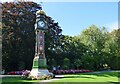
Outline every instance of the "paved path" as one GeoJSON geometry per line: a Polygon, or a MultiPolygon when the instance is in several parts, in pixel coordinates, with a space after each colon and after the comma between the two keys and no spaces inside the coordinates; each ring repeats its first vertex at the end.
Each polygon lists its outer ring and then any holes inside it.
{"type": "Polygon", "coordinates": [[[44,80],[39,82],[51,82],[55,80],[61,80],[59,79],[65,77],[62,75],[55,75],[55,78],[48,80],[44,80]]]}
{"type": "Polygon", "coordinates": [[[65,76],[61,75],[55,75],[55,78],[63,78],[65,76]]]}
{"type": "Polygon", "coordinates": [[[40,81],[41,82],[51,82],[55,80],[61,80],[58,78],[53,78],[53,79],[40,81]]]}
{"type": "Polygon", "coordinates": [[[7,77],[21,77],[21,75],[0,75],[0,78],[7,77]]]}

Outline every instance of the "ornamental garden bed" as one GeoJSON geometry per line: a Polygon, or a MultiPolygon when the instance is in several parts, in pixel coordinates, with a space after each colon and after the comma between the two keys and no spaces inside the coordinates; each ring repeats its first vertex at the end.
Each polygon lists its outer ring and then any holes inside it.
{"type": "MultiPolygon", "coordinates": [[[[84,70],[86,69],[78,70],[74,70],[70,69],[72,70],[56,70],[56,73],[55,74],[59,75],[62,74],[70,74],[81,73],[92,72],[92,70],[84,70]]],[[[53,73],[55,72],[52,70],[49,71],[53,73]]]]}
{"type": "MultiPolygon", "coordinates": [[[[71,69],[69,70],[56,70],[56,73],[54,74],[59,74],[57,75],[62,74],[68,74],[81,73],[92,72],[92,70],[84,70],[86,69],[76,70],[71,69]]],[[[7,73],[7,75],[21,75],[25,72],[31,72],[28,70],[24,70],[20,71],[12,71],[7,73]]],[[[48,70],[52,73],[53,73],[55,72],[52,70],[48,70]]]]}

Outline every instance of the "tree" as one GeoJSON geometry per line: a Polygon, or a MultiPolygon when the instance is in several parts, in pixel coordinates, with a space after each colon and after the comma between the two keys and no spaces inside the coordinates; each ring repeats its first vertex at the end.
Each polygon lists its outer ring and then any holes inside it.
{"type": "Polygon", "coordinates": [[[120,60],[119,62],[120,58],[120,27],[117,31],[116,35],[117,39],[118,48],[117,55],[117,69],[120,69],[120,65],[119,67],[120,63],[120,60]]]}
{"type": "Polygon", "coordinates": [[[70,61],[68,58],[64,58],[63,63],[63,68],[65,69],[69,69],[70,61]]]}
{"type": "Polygon", "coordinates": [[[3,67],[4,67],[8,70],[16,70],[18,69],[18,65],[16,65],[20,63],[17,63],[21,61],[25,62],[26,66],[25,68],[28,69],[30,69],[32,64],[32,60],[34,55],[34,41],[35,43],[34,35],[35,35],[33,31],[34,31],[35,16],[35,12],[40,9],[42,8],[37,4],[33,2],[5,2],[7,3],[3,3],[3,10],[2,19],[3,29],[2,27],[3,33],[3,63],[3,67]],[[29,60],[26,60],[27,59],[29,60]]]}
{"type": "Polygon", "coordinates": [[[82,63],[80,59],[75,59],[74,65],[78,66],[77,67],[78,70],[81,65],[82,67],[82,63]]]}
{"type": "MultiPolygon", "coordinates": [[[[61,58],[61,60],[67,58],[69,59],[71,64],[70,63],[69,69],[74,69],[76,66],[76,64],[74,63],[76,59],[80,59],[81,61],[81,56],[82,58],[83,54],[86,50],[86,46],[80,42],[80,38],[76,36],[72,37],[67,35],[64,35],[60,40],[60,47],[61,57],[60,55],[61,58]]],[[[60,65],[64,65],[62,63],[64,62],[62,60],[60,65]]],[[[59,57],[58,60],[59,61],[60,58],[59,57]]]]}
{"type": "MultiPolygon", "coordinates": [[[[36,11],[42,9],[40,5],[34,2],[22,2],[18,1],[16,2],[6,2],[2,4],[3,6],[2,23],[3,29],[2,27],[3,39],[2,43],[3,45],[3,63],[3,67],[5,67],[5,69],[9,71],[14,70],[18,70],[19,68],[20,63],[23,63],[23,61],[25,65],[25,69],[31,69],[32,65],[32,63],[34,56],[35,37],[34,26],[36,19],[36,11]]],[[[48,22],[48,27],[49,27],[45,36],[46,43],[45,44],[45,52],[48,60],[51,59],[52,56],[50,54],[54,46],[54,44],[56,45],[59,38],[61,34],[62,30],[58,25],[58,23],[55,23],[53,19],[51,17],[47,16],[46,17],[46,18],[48,22]]]]}
{"type": "Polygon", "coordinates": [[[94,60],[95,63],[92,63],[96,70],[97,68],[98,70],[103,67],[103,64],[105,64],[107,59],[106,58],[104,55],[103,48],[104,50],[104,45],[107,39],[107,33],[108,33],[104,27],[100,30],[97,26],[93,25],[91,26],[85,30],[84,30],[80,36],[81,40],[82,43],[88,47],[88,49],[85,54],[85,56],[87,56],[95,59],[94,60]]]}
{"type": "Polygon", "coordinates": [[[109,66],[110,66],[111,69],[120,69],[119,64],[120,55],[119,48],[119,43],[118,39],[119,41],[119,36],[117,36],[117,34],[118,30],[116,30],[112,31],[110,34],[109,32],[109,37],[105,44],[105,49],[103,50],[107,53],[108,53],[109,56],[107,58],[109,59],[107,61],[109,66]]]}

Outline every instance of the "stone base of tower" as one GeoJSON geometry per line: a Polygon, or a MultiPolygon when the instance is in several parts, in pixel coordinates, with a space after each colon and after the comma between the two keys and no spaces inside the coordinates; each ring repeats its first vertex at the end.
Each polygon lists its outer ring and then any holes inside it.
{"type": "Polygon", "coordinates": [[[39,68],[42,69],[48,68],[47,67],[46,58],[42,59],[38,59],[40,60],[39,64],[39,68]]]}
{"type": "Polygon", "coordinates": [[[36,79],[36,77],[49,76],[53,76],[53,74],[48,71],[46,62],[46,58],[41,59],[40,60],[38,56],[34,58],[33,62],[33,66],[29,76],[35,77],[36,79]]]}
{"type": "Polygon", "coordinates": [[[52,73],[51,73],[46,69],[41,69],[33,68],[30,73],[30,76],[37,77],[41,77],[47,75],[45,76],[52,75],[52,73]]]}
{"type": "Polygon", "coordinates": [[[47,65],[46,58],[42,58],[42,59],[38,57],[40,56],[38,56],[34,58],[33,63],[33,67],[31,68],[33,68],[46,69],[47,67],[47,65]]]}

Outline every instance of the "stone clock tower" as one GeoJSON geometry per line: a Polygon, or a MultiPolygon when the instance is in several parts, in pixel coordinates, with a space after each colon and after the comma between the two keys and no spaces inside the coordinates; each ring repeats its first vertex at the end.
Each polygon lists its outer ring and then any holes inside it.
{"type": "Polygon", "coordinates": [[[47,30],[48,26],[46,19],[46,14],[42,11],[40,10],[36,12],[36,16],[35,31],[36,36],[35,51],[35,55],[33,61],[33,65],[32,69],[30,73],[30,76],[38,76],[36,77],[41,76],[47,74],[45,75],[49,75],[50,74],[48,70],[47,69],[47,64],[45,54],[44,47],[45,47],[44,43],[45,45],[45,39],[44,41],[45,37],[44,39],[46,28],[47,30]]]}

